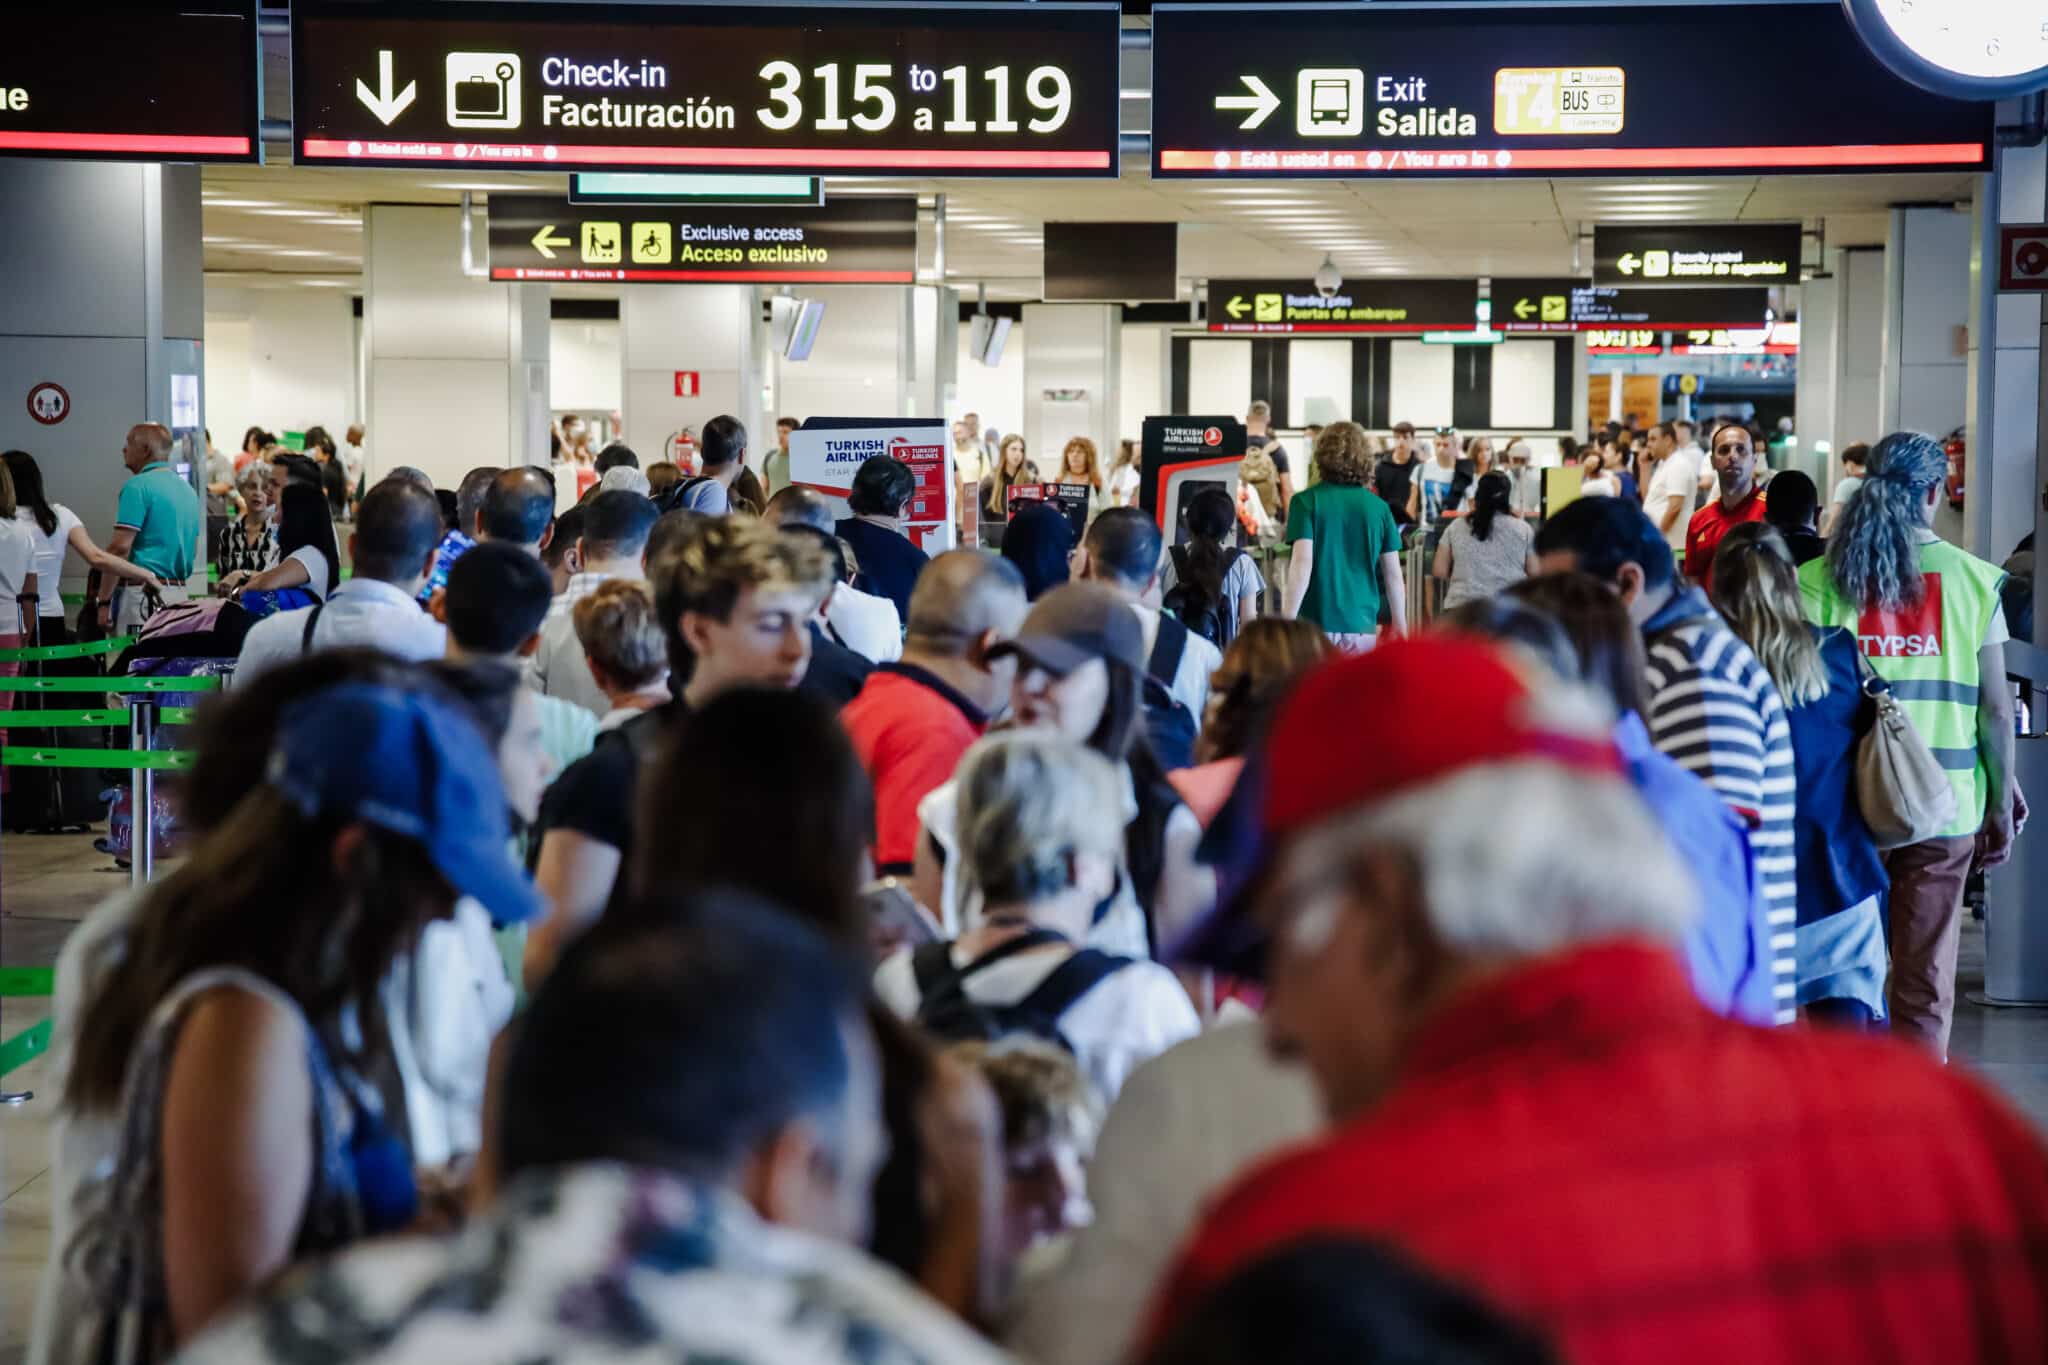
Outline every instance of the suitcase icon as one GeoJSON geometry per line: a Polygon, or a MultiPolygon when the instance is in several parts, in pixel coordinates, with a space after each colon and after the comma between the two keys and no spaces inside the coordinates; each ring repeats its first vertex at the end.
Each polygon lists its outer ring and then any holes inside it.
{"type": "Polygon", "coordinates": [[[517,128],[521,121],[521,60],[518,54],[499,52],[454,52],[446,57],[446,121],[451,128],[517,128]]]}

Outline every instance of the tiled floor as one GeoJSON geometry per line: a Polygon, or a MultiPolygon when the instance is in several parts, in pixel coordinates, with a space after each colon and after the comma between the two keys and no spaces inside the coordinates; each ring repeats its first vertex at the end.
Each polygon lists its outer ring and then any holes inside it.
{"type": "MultiPolygon", "coordinates": [[[[0,1078],[0,1091],[34,1090],[34,1099],[17,1107],[0,1106],[0,1365],[18,1365],[24,1351],[34,1293],[49,1241],[48,1120],[55,1102],[39,1060],[0,1078]]],[[[49,966],[71,928],[103,898],[126,885],[127,876],[90,847],[90,836],[8,836],[0,837],[0,966],[49,966]]],[[[2044,1128],[2048,1130],[2048,1010],[1987,1010],[1964,999],[1959,1003],[1952,1046],[1954,1060],[1983,1074],[2044,1128]]],[[[0,1039],[9,1038],[46,1016],[47,1000],[0,999],[0,1039]]],[[[1963,993],[1982,986],[1983,934],[1980,925],[1965,923],[1960,974],[1963,993]]]]}

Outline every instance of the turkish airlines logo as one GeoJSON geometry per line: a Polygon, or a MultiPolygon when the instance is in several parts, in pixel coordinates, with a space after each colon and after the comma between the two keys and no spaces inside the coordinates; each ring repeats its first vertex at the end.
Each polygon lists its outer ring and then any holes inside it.
{"type": "Polygon", "coordinates": [[[1223,434],[1220,428],[1212,426],[1205,429],[1203,433],[1203,440],[1205,445],[1212,447],[1220,445],[1223,438],[1223,434]]]}
{"type": "Polygon", "coordinates": [[[1939,574],[1924,574],[1924,595],[1920,603],[1891,610],[1868,608],[1860,614],[1857,627],[1859,644],[1866,656],[1876,658],[1937,658],[1943,656],[1944,636],[1941,583],[1939,574]]]}

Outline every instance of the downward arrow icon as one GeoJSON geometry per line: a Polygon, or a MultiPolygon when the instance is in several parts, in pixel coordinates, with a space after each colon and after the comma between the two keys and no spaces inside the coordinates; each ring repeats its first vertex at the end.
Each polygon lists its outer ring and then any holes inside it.
{"type": "Polygon", "coordinates": [[[403,90],[393,95],[393,54],[390,49],[379,50],[380,88],[374,92],[359,77],[356,82],[357,97],[384,124],[388,126],[413,103],[416,97],[416,81],[408,81],[403,90]]]}

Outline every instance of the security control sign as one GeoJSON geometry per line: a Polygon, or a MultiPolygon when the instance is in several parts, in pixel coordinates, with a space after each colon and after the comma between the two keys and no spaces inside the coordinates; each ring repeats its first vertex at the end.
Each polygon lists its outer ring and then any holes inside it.
{"type": "Polygon", "coordinates": [[[1477,330],[1478,287],[1476,280],[1373,278],[1345,282],[1327,296],[1307,279],[1211,280],[1208,287],[1207,327],[1210,332],[1287,334],[1316,332],[1385,333],[1477,330]]]}
{"type": "Polygon", "coordinates": [[[1245,177],[1733,173],[1746,171],[1986,168],[1992,137],[1992,106],[1930,95],[1888,71],[1855,39],[1838,3],[1512,6],[1500,4],[1153,4],[1152,172],[1165,177],[1245,177]],[[1717,72],[1711,97],[1673,97],[1672,54],[1695,56],[1717,72]],[[1798,78],[1776,81],[1752,61],[1762,51],[1782,60],[1798,78]]]}
{"type": "Polygon", "coordinates": [[[549,0],[521,3],[416,0],[403,6],[351,0],[296,0],[292,7],[294,157],[299,163],[581,170],[707,169],[813,174],[1113,176],[1117,173],[1119,6],[1099,0],[1026,4],[643,4],[606,6],[549,0]]]}
{"type": "Polygon", "coordinates": [[[6,7],[4,37],[0,37],[0,155],[136,161],[253,162],[260,159],[255,0],[209,0],[203,4],[173,4],[160,0],[121,0],[85,5],[38,0],[6,7]],[[135,57],[110,66],[109,39],[135,57]]]}
{"type": "Polygon", "coordinates": [[[551,281],[799,283],[913,283],[916,265],[916,200],[910,197],[854,198],[823,206],[712,208],[572,204],[562,197],[493,194],[489,201],[490,277],[498,281],[551,281]]]}
{"type": "Polygon", "coordinates": [[[1632,329],[1682,330],[1761,326],[1770,312],[1769,291],[1763,287],[1628,288],[1593,285],[1582,280],[1495,278],[1491,285],[1492,326],[1499,331],[1526,333],[1599,332],[1632,329]]]}
{"type": "Polygon", "coordinates": [[[1800,277],[1802,229],[1798,222],[1761,224],[1633,226],[1595,225],[1595,284],[1610,285],[1796,284],[1800,277]]]}

